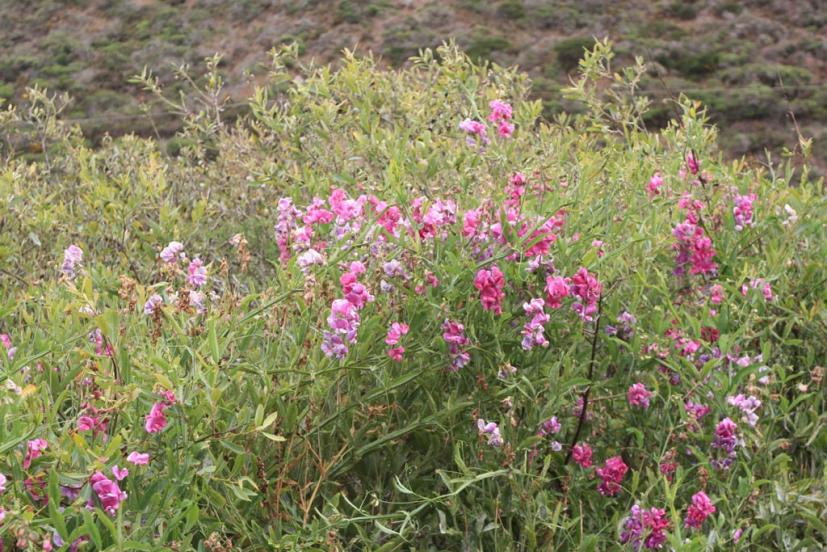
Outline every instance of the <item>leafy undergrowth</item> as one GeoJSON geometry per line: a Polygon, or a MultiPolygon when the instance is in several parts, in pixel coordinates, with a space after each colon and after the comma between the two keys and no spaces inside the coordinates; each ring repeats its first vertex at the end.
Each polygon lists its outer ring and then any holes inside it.
{"type": "Polygon", "coordinates": [[[291,49],[274,54],[270,82],[250,99],[250,117],[233,126],[222,124],[216,73],[179,108],[187,114],[177,157],[167,156],[154,141],[125,136],[91,149],[57,118],[54,99],[35,91],[33,108],[3,113],[4,134],[23,121],[37,130],[44,154],[4,158],[0,180],[3,357],[0,402],[1,541],[7,549],[152,550],[372,549],[393,550],[675,549],[818,550],[826,541],[824,359],[827,354],[825,201],[820,183],[803,174],[763,172],[720,160],[714,131],[693,102],[680,103],[681,118],[657,135],[642,130],[647,103],[632,95],[643,66],[612,74],[608,45],[598,43],[580,64],[581,75],[568,92],[589,108],[552,126],[539,120],[541,104],[527,100],[526,77],[510,70],[475,65],[452,47],[426,53],[407,70],[379,71],[371,61],[346,55],[340,70],[286,71],[291,49]]]}

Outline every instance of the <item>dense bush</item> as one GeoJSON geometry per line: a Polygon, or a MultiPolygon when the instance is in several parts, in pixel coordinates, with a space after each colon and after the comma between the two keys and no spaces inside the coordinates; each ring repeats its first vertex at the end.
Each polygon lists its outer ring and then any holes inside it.
{"type": "MultiPolygon", "coordinates": [[[[824,384],[827,208],[820,183],[782,168],[768,172],[720,162],[715,136],[696,104],[682,100],[680,116],[658,135],[641,130],[647,101],[633,95],[642,67],[611,73],[608,46],[599,43],[581,64],[582,75],[566,93],[586,107],[581,115],[550,125],[538,119],[541,103],[526,101],[527,79],[514,71],[475,65],[451,47],[425,53],[407,70],[381,71],[369,60],[347,55],[340,70],[287,71],[289,50],[275,54],[269,79],[250,100],[250,115],[239,125],[223,125],[218,64],[211,59],[206,88],[167,102],[186,119],[175,158],[154,141],[125,136],[92,149],[58,119],[61,108],[41,92],[1,115],[3,165],[0,174],[0,330],[3,342],[0,442],[2,542],[7,548],[100,550],[425,549],[497,550],[647,548],[675,549],[816,550],[826,542],[824,384]],[[40,144],[40,155],[26,154],[30,142],[40,144]]],[[[140,79],[152,92],[164,94],[149,74],[140,79]]]]}

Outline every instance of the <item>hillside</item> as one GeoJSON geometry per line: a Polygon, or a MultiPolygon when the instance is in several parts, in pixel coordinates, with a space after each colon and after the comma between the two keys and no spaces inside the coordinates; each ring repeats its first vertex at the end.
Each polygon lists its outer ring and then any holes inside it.
{"type": "Polygon", "coordinates": [[[24,10],[16,0],[0,2],[0,97],[19,104],[26,86],[38,84],[74,97],[63,116],[79,120],[87,136],[96,139],[106,132],[172,135],[179,118],[159,114],[151,121],[140,115],[139,104],[145,94],[127,80],[148,65],[173,86],[169,64],[201,65],[203,58],[221,51],[230,93],[239,100],[251,91],[245,74],[260,73],[272,46],[289,41],[299,41],[304,59],[326,64],[338,58],[343,47],[376,53],[385,64],[399,66],[420,49],[452,39],[473,56],[508,65],[516,64],[532,76],[534,93],[544,100],[544,115],[549,119],[561,111],[576,112],[579,107],[563,99],[560,91],[593,35],[614,40],[618,64],[630,63],[635,55],[644,56],[651,69],[640,86],[656,101],[646,123],[661,126],[673,113],[673,102],[663,101],[683,92],[708,104],[712,120],[721,129],[723,147],[731,156],[754,155],[762,159],[765,146],[779,153],[783,147],[795,148],[798,142],[790,111],[805,135],[815,137],[813,152],[822,174],[827,166],[827,37],[827,11],[819,0],[678,1],[542,0],[365,0],[241,0],[229,3],[216,0],[97,0],[41,1],[24,10]]]}

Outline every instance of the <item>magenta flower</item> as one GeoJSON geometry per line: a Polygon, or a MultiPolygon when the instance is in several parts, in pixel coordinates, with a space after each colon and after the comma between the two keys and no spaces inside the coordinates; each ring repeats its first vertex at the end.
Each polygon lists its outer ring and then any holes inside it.
{"type": "Polygon", "coordinates": [[[649,194],[650,199],[655,196],[660,194],[660,189],[664,182],[662,177],[659,173],[655,173],[651,178],[647,186],[648,196],[649,194]]]}
{"type": "Polygon", "coordinates": [[[686,163],[689,170],[692,175],[698,175],[700,168],[700,162],[696,160],[692,152],[686,153],[686,163]]]}
{"type": "Polygon", "coordinates": [[[510,120],[512,118],[513,110],[511,104],[498,99],[490,102],[489,107],[491,111],[489,115],[488,120],[493,123],[510,120]]]}
{"type": "Polygon", "coordinates": [[[0,495],[2,495],[6,490],[7,479],[5,475],[1,473],[0,474],[0,495]]]}
{"type": "Polygon", "coordinates": [[[443,340],[447,343],[451,360],[451,365],[448,370],[454,372],[465,366],[470,360],[470,355],[464,348],[470,343],[465,334],[463,325],[457,322],[445,319],[442,326],[443,334],[443,340]]]}
{"type": "Polygon", "coordinates": [[[504,292],[505,280],[504,276],[497,265],[492,265],[491,269],[481,269],[477,274],[474,281],[474,285],[479,292],[482,305],[485,310],[490,310],[498,315],[502,313],[502,302],[505,296],[504,292]]]}
{"type": "Polygon", "coordinates": [[[710,302],[715,305],[720,305],[723,301],[723,296],[724,288],[719,284],[714,284],[710,289],[710,302]]]}
{"type": "Polygon", "coordinates": [[[157,433],[162,431],[167,425],[167,420],[164,411],[167,407],[166,403],[159,402],[154,403],[149,413],[145,418],[145,428],[148,433],[157,433]]]}
{"type": "Polygon", "coordinates": [[[8,334],[0,334],[0,342],[6,350],[7,357],[9,360],[13,360],[16,352],[17,348],[13,346],[12,342],[8,334]]]}
{"type": "Polygon", "coordinates": [[[545,288],[547,305],[551,308],[556,309],[562,307],[562,299],[569,295],[570,288],[565,278],[557,276],[557,277],[548,276],[546,279],[546,284],[545,288]]]}
{"type": "Polygon", "coordinates": [[[176,263],[181,256],[182,258],[184,251],[184,245],[181,243],[176,241],[172,241],[161,251],[159,256],[165,263],[170,264],[176,263]]]}
{"type": "Polygon", "coordinates": [[[588,443],[576,443],[572,450],[572,457],[576,463],[586,470],[592,466],[592,456],[593,454],[592,449],[588,443]]]}
{"type": "Polygon", "coordinates": [[[716,509],[710,499],[702,490],[692,496],[692,503],[688,508],[685,520],[685,527],[689,527],[698,529],[711,514],[715,513],[716,509]]]}
{"type": "Polygon", "coordinates": [[[743,230],[745,227],[753,225],[753,204],[756,199],[756,194],[750,194],[748,195],[736,195],[734,199],[735,206],[733,209],[733,213],[735,221],[735,229],[739,231],[743,230]]]}
{"type": "Polygon", "coordinates": [[[670,526],[670,522],[667,517],[664,509],[654,508],[647,510],[642,509],[636,504],[631,509],[629,517],[625,521],[623,530],[620,537],[620,543],[625,544],[630,543],[635,551],[640,550],[641,545],[650,550],[660,549],[667,539],[665,532],[670,526]]]}
{"type": "Polygon", "coordinates": [[[134,465],[148,465],[150,459],[150,455],[146,453],[140,453],[136,451],[132,451],[127,457],[127,462],[131,463],[134,465]]]}
{"type": "Polygon", "coordinates": [[[630,405],[645,409],[649,407],[649,400],[652,395],[652,393],[646,389],[645,385],[641,383],[636,383],[629,387],[627,394],[627,398],[630,405]]]}
{"type": "Polygon", "coordinates": [[[544,437],[549,435],[558,433],[561,429],[561,425],[558,420],[556,416],[555,416],[543,422],[543,423],[537,433],[538,436],[544,437]]]}
{"type": "Polygon", "coordinates": [[[121,503],[127,498],[127,494],[121,490],[116,482],[109,479],[100,471],[96,471],[92,476],[90,480],[92,488],[98,497],[105,511],[111,515],[114,515],[121,503]]]}
{"type": "Polygon", "coordinates": [[[125,468],[121,468],[116,465],[112,467],[112,472],[117,481],[121,481],[126,478],[129,474],[129,470],[125,468]]]}
{"type": "Polygon", "coordinates": [[[595,276],[589,273],[586,268],[581,267],[570,280],[570,293],[579,299],[571,306],[584,321],[591,321],[593,316],[597,311],[597,304],[602,292],[602,286],[595,276]]]}
{"type": "Polygon", "coordinates": [[[498,424],[494,422],[486,422],[480,418],[477,422],[478,431],[480,436],[487,436],[489,446],[500,447],[503,443],[498,424]]]}
{"type": "Polygon", "coordinates": [[[514,132],[515,126],[511,123],[504,120],[499,122],[497,129],[498,135],[505,138],[510,138],[514,132]]]}
{"type": "Polygon", "coordinates": [[[155,313],[156,309],[163,305],[164,301],[162,297],[158,294],[152,294],[146,302],[144,306],[144,315],[152,315],[155,313]]]}
{"type": "Polygon", "coordinates": [[[620,456],[615,456],[608,459],[603,467],[596,469],[596,473],[602,480],[598,487],[598,491],[605,496],[614,496],[618,494],[621,489],[620,484],[628,471],[628,467],[620,456]]]}
{"type": "Polygon", "coordinates": [[[549,343],[544,334],[544,324],[550,320],[550,316],[544,312],[544,299],[536,298],[527,303],[523,303],[523,308],[526,314],[530,319],[524,326],[522,333],[523,334],[522,345],[523,349],[530,350],[536,346],[548,347],[549,343]]]}
{"type": "Polygon", "coordinates": [[[202,259],[196,258],[191,261],[188,267],[188,275],[187,280],[188,284],[196,288],[203,286],[207,281],[207,272],[202,259]]]}
{"type": "Polygon", "coordinates": [[[388,354],[394,361],[399,362],[403,361],[403,357],[405,350],[405,348],[401,346],[397,347],[388,349],[388,354]]]}
{"type": "Polygon", "coordinates": [[[33,460],[41,456],[43,452],[48,446],[48,442],[42,438],[38,438],[33,440],[28,441],[26,453],[23,465],[24,470],[29,468],[33,460]]]}
{"type": "Polygon", "coordinates": [[[62,267],[62,271],[68,278],[73,279],[76,277],[78,269],[79,269],[83,259],[83,252],[77,245],[71,244],[64,252],[64,259],[62,267]]]}

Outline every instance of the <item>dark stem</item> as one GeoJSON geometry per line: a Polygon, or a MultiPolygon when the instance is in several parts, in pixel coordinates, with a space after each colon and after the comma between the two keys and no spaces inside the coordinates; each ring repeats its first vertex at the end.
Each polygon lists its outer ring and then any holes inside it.
{"type": "Polygon", "coordinates": [[[602,300],[603,296],[601,295],[598,302],[598,311],[594,326],[594,331],[592,339],[588,378],[590,382],[586,388],[582,396],[582,406],[577,425],[573,438],[569,446],[564,465],[568,464],[573,452],[573,447],[577,442],[580,436],[587,412],[589,398],[596,359],[596,351],[600,322],[602,314],[602,300]]]}

